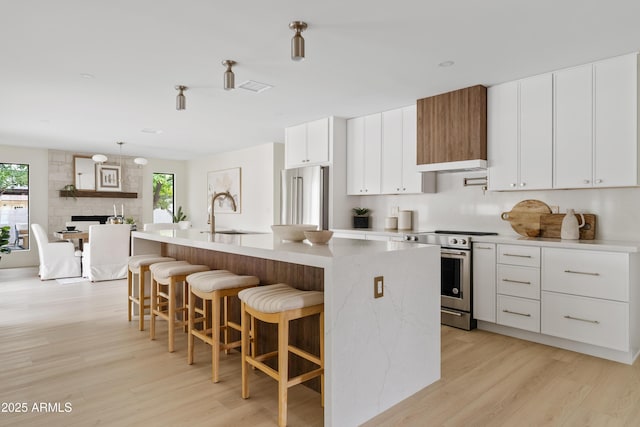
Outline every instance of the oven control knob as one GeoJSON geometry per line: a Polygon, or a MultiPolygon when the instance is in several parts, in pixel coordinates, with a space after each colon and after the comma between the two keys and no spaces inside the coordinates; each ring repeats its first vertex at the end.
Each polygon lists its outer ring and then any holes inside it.
{"type": "Polygon", "coordinates": [[[458,242],[459,241],[455,238],[451,238],[453,239],[450,239],[450,244],[457,244],[458,242]]]}
{"type": "Polygon", "coordinates": [[[466,239],[460,239],[459,242],[460,244],[465,245],[467,243],[466,239]]]}

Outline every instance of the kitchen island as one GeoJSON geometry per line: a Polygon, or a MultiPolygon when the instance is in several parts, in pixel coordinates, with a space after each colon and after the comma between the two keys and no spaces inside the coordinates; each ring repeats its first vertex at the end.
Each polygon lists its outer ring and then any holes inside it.
{"type": "Polygon", "coordinates": [[[204,262],[212,268],[226,268],[238,274],[256,274],[264,284],[282,281],[299,288],[324,290],[325,314],[325,426],[355,426],[364,422],[439,379],[440,375],[440,251],[439,246],[333,238],[327,246],[293,242],[280,242],[271,234],[228,235],[203,233],[197,230],[162,230],[153,232],[133,232],[133,254],[159,252],[190,261],[204,262]],[[374,281],[375,277],[384,277],[383,297],[374,298],[374,281]]]}

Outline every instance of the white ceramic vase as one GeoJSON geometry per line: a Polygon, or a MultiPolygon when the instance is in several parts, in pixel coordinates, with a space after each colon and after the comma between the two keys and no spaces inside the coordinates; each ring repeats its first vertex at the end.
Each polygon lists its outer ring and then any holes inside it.
{"type": "Polygon", "coordinates": [[[573,209],[567,209],[567,212],[562,222],[561,229],[561,239],[566,240],[579,240],[579,228],[583,227],[585,223],[584,214],[577,214],[581,217],[581,221],[579,224],[576,215],[573,209]]]}

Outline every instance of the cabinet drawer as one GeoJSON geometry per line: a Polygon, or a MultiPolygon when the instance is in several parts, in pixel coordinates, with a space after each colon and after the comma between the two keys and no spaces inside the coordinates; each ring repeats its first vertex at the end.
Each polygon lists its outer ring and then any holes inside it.
{"type": "Polygon", "coordinates": [[[541,332],[545,334],[609,348],[622,351],[629,351],[629,308],[627,303],[589,298],[543,291],[542,296],[542,311],[541,332]]]}
{"type": "Polygon", "coordinates": [[[540,296],[540,270],[537,268],[497,264],[497,293],[502,294],[539,300],[540,296]]]}
{"type": "Polygon", "coordinates": [[[503,325],[536,332],[540,332],[540,301],[501,295],[497,295],[497,323],[503,325]]]}
{"type": "Polygon", "coordinates": [[[540,267],[540,248],[538,247],[511,245],[498,245],[498,263],[503,264],[515,265],[531,267],[540,267]]]}
{"type": "Polygon", "coordinates": [[[559,292],[576,295],[620,301],[628,301],[629,289],[629,255],[624,253],[618,253],[549,248],[543,248],[542,290],[559,292]]]}

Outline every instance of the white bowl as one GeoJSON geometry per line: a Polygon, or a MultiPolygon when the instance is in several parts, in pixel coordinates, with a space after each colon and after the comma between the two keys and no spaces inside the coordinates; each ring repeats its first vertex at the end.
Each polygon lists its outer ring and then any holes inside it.
{"type": "Polygon", "coordinates": [[[281,240],[296,241],[301,241],[305,239],[304,231],[317,230],[317,225],[303,224],[294,224],[290,225],[272,225],[271,228],[276,238],[281,240]]]}
{"type": "Polygon", "coordinates": [[[304,231],[304,234],[308,241],[314,244],[327,244],[332,237],[334,231],[326,230],[318,230],[316,231],[304,231]]]}

